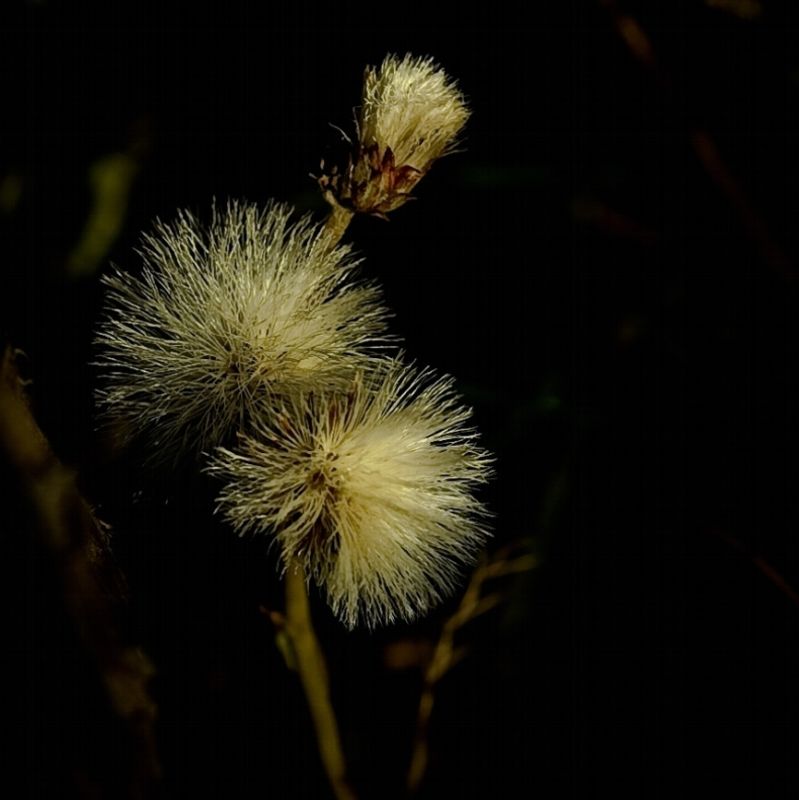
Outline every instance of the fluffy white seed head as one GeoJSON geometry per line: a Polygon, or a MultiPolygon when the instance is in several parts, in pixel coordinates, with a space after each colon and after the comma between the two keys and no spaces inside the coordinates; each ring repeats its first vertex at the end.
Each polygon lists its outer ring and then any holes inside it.
{"type": "Polygon", "coordinates": [[[342,170],[337,164],[318,179],[326,201],[352,211],[383,216],[405,203],[416,185],[437,159],[453,151],[457,144],[457,138],[470,114],[463,95],[449,76],[429,57],[387,55],[379,68],[368,67],[365,73],[362,100],[357,119],[358,138],[347,164],[342,170]]]}
{"type": "Polygon", "coordinates": [[[471,562],[487,536],[485,509],[473,491],[491,475],[491,456],[477,444],[475,431],[466,424],[471,412],[459,403],[450,378],[435,379],[434,375],[392,362],[379,370],[370,386],[358,379],[347,394],[330,394],[293,398],[271,422],[262,421],[251,435],[241,437],[237,450],[220,449],[209,470],[228,481],[219,498],[220,509],[239,532],[269,533],[279,545],[285,567],[297,559],[323,590],[334,613],[349,627],[414,619],[452,590],[462,567],[471,562]]]}
{"type": "Polygon", "coordinates": [[[364,148],[376,145],[383,151],[390,147],[396,166],[407,165],[421,172],[427,171],[434,161],[454,148],[458,136],[470,114],[464,97],[452,79],[429,57],[415,57],[407,53],[402,59],[394,55],[388,55],[379,68],[367,67],[359,118],[359,139],[364,148]]]}
{"type": "Polygon", "coordinates": [[[387,340],[384,334],[386,316],[377,287],[352,282],[356,262],[345,245],[332,248],[322,229],[306,217],[292,224],[290,207],[272,202],[263,209],[233,201],[223,210],[214,209],[208,228],[184,211],[172,224],[157,223],[154,232],[144,236],[140,252],[144,268],[136,275],[116,269],[103,279],[107,289],[104,317],[97,336],[103,384],[98,394],[101,408],[125,441],[143,432],[150,439],[158,457],[173,461],[181,452],[205,450],[224,442],[234,430],[246,430],[253,416],[269,409],[265,401],[306,392],[330,391],[345,388],[358,370],[367,369],[387,340]]]}

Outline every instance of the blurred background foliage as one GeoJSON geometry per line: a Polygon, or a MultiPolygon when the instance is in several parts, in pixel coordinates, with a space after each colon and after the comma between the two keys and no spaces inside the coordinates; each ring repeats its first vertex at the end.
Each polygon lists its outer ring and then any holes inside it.
{"type": "MultiPolygon", "coordinates": [[[[127,633],[153,662],[159,750],[167,796],[324,797],[327,791],[299,687],[284,665],[263,608],[280,607],[274,560],[263,540],[239,540],[212,517],[214,485],[200,476],[145,472],[136,453],[115,454],[93,424],[92,338],[102,300],[98,278],[111,262],[136,270],[139,232],[187,207],[207,218],[213,198],[280,199],[323,215],[324,205],[309,174],[338,144],[337,126],[350,131],[363,68],[390,52],[431,54],[458,80],[474,108],[463,152],[441,161],[390,223],[358,218],[347,235],[365,257],[364,274],[380,279],[411,357],[455,375],[498,466],[487,500],[496,514],[496,547],[522,539],[537,558],[536,570],[502,579],[502,603],[460,633],[468,654],[439,684],[429,733],[431,761],[419,796],[515,797],[519,782],[533,797],[589,796],[604,790],[639,796],[734,789],[739,796],[794,797],[797,789],[799,570],[797,300],[796,152],[799,139],[799,20],[789,4],[719,0],[656,3],[577,0],[530,9],[530,22],[509,6],[365,8],[362,4],[197,5],[118,3],[95,7],[46,1],[25,3],[5,28],[0,161],[1,333],[22,351],[34,413],[60,459],[78,472],[83,493],[112,530],[113,555],[128,579],[127,633]]],[[[316,604],[353,781],[363,797],[402,797],[424,661],[458,597],[419,624],[348,635],[316,604]]],[[[42,682],[65,680],[56,663],[43,666],[48,614],[34,587],[28,594],[29,770],[42,788],[59,779],[41,732],[68,707],[36,702],[42,682]]],[[[93,720],[75,719],[68,727],[77,737],[93,720]]]]}

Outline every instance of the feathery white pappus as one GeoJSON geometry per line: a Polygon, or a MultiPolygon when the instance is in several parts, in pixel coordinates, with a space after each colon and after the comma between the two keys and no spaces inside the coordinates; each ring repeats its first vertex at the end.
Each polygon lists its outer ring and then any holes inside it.
{"type": "Polygon", "coordinates": [[[428,170],[433,161],[451,151],[456,145],[456,138],[470,115],[463,95],[454,82],[430,57],[417,57],[407,54],[402,58],[389,54],[378,68],[368,67],[365,74],[362,101],[358,118],[359,140],[365,148],[377,143],[381,150],[391,148],[396,166],[407,165],[422,173],[428,170]]]}
{"type": "Polygon", "coordinates": [[[219,508],[241,535],[250,532],[272,535],[281,551],[284,568],[296,560],[323,590],[334,613],[350,628],[361,622],[369,626],[416,618],[453,589],[462,567],[472,562],[487,537],[487,512],[473,491],[490,477],[492,457],[477,442],[477,433],[466,424],[472,412],[458,402],[451,377],[436,378],[429,370],[418,370],[395,361],[385,363],[369,380],[356,380],[347,394],[327,394],[290,398],[278,415],[257,421],[251,435],[242,435],[236,450],[219,449],[208,470],[228,482],[219,497],[219,508]]]}
{"type": "Polygon", "coordinates": [[[97,336],[102,385],[97,398],[106,421],[116,421],[123,441],[145,434],[158,460],[174,461],[181,453],[198,452],[223,444],[235,430],[248,430],[252,420],[268,410],[274,399],[301,393],[346,389],[356,371],[367,370],[391,339],[384,333],[387,314],[375,285],[354,282],[353,273],[358,263],[347,246],[331,247],[322,227],[311,222],[308,216],[291,223],[291,207],[273,202],[262,208],[231,201],[224,210],[214,208],[208,228],[186,211],[170,224],[158,222],[153,232],[144,236],[139,252],[144,264],[138,276],[116,269],[102,279],[107,288],[104,313],[97,336]]]}

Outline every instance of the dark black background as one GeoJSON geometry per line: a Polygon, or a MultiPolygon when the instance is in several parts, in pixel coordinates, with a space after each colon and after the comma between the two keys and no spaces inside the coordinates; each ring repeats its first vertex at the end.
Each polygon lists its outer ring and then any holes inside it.
{"type": "MultiPolygon", "coordinates": [[[[593,797],[604,791],[640,797],[730,792],[740,797],[794,797],[797,790],[798,604],[762,567],[766,564],[799,586],[797,313],[796,150],[799,143],[799,20],[790,7],[764,1],[755,20],[701,2],[621,3],[648,34],[658,65],[636,60],[614,24],[614,6],[586,1],[529,5],[525,14],[502,4],[449,8],[377,4],[182,5],[107,4],[102,10],[46,1],[26,4],[4,53],[2,176],[22,176],[20,201],[1,216],[3,333],[27,353],[36,415],[61,458],[79,470],[85,492],[114,529],[116,555],[131,584],[130,630],[156,664],[161,754],[169,796],[324,797],[326,789],[299,687],[281,663],[259,603],[280,603],[274,565],[263,541],[240,541],[211,518],[213,493],[203,480],[145,474],[132,456],[110,459],[93,428],[91,341],[102,299],[96,274],[70,281],[63,267],[92,207],[87,171],[104,154],[131,150],[141,162],[122,232],[105,260],[134,268],[138,231],[184,207],[206,215],[213,198],[279,199],[324,214],[311,174],[338,136],[331,124],[350,130],[363,68],[389,52],[431,54],[459,81],[473,108],[463,152],[441,161],[391,222],[358,218],[348,234],[382,283],[411,357],[455,376],[497,461],[497,478],[486,497],[496,515],[496,542],[529,537],[542,563],[533,574],[503,583],[506,603],[466,635],[471,654],[441,685],[431,735],[433,757],[423,797],[593,797]],[[712,137],[721,162],[698,157],[703,132],[712,137]]],[[[364,797],[399,797],[413,727],[419,673],[388,671],[381,662],[384,645],[407,636],[433,636],[451,605],[417,626],[347,636],[319,603],[315,609],[330,656],[334,690],[355,783],[364,797]]],[[[33,735],[26,770],[42,776],[48,764],[33,735]]],[[[59,711],[37,707],[31,730],[59,711]]],[[[27,648],[42,646],[31,624],[27,648]]]]}

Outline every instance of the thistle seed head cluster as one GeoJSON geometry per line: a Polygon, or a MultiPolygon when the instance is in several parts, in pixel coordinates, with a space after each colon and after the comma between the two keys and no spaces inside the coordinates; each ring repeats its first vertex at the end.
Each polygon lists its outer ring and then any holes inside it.
{"type": "Polygon", "coordinates": [[[378,69],[369,66],[365,73],[363,95],[357,119],[358,141],[345,169],[341,171],[336,167],[319,179],[327,201],[361,213],[384,215],[403,204],[417,184],[437,159],[453,151],[457,144],[457,138],[469,116],[465,99],[453,80],[430,58],[388,55],[378,69]]]}
{"type": "Polygon", "coordinates": [[[437,158],[451,151],[469,112],[455,83],[428,58],[388,56],[379,69],[367,69],[358,125],[359,141],[346,171],[319,179],[334,211],[326,227],[314,225],[307,217],[292,223],[289,207],[273,202],[263,209],[235,202],[214,212],[207,228],[187,212],[143,237],[139,275],[116,270],[104,278],[107,290],[104,318],[97,337],[103,382],[98,401],[124,440],[146,435],[158,459],[173,461],[182,453],[213,452],[208,470],[225,481],[218,505],[238,532],[266,534],[280,548],[284,569],[299,561],[307,575],[323,589],[335,614],[348,626],[415,619],[453,588],[456,577],[485,541],[487,512],[474,493],[491,473],[491,459],[468,424],[471,411],[460,404],[450,379],[408,366],[385,353],[393,340],[385,331],[387,315],[376,286],[354,280],[357,264],[348,247],[334,244],[354,210],[382,214],[400,205],[437,158]]]}
{"type": "Polygon", "coordinates": [[[326,594],[332,610],[349,627],[413,619],[451,591],[461,566],[470,562],[487,537],[485,509],[472,492],[489,477],[491,458],[477,443],[475,431],[466,425],[471,411],[458,403],[450,377],[437,379],[428,371],[418,371],[397,361],[387,363],[367,380],[357,380],[347,394],[318,394],[291,398],[274,418],[260,418],[252,435],[244,435],[235,450],[220,449],[210,470],[226,480],[219,504],[238,532],[273,533],[286,565],[298,560],[326,594]]]}
{"type": "Polygon", "coordinates": [[[346,246],[331,247],[322,229],[305,218],[292,224],[290,207],[272,202],[263,211],[251,205],[232,203],[221,211],[215,209],[208,229],[186,212],[172,224],[157,224],[154,232],[144,236],[140,252],[144,264],[139,276],[117,270],[103,278],[107,288],[105,316],[97,338],[104,383],[98,395],[107,418],[117,421],[123,440],[143,433],[150,439],[155,453],[172,460],[177,453],[210,449],[226,441],[232,431],[246,429],[266,405],[284,397],[312,391],[345,390],[355,373],[367,369],[386,343],[385,322],[387,315],[375,286],[352,281],[357,263],[346,246]]]}

